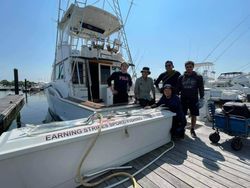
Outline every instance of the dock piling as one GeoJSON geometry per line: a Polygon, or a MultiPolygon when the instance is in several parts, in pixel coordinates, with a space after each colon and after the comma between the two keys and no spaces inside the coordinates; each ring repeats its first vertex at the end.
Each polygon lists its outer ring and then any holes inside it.
{"type": "Polygon", "coordinates": [[[15,91],[15,95],[19,95],[19,91],[18,80],[18,70],[16,69],[14,69],[14,81],[15,91]]]}

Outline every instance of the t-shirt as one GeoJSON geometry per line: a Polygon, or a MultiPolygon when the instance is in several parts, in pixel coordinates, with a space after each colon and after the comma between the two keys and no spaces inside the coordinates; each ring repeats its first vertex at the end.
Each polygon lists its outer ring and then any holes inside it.
{"type": "Polygon", "coordinates": [[[111,81],[114,80],[114,89],[119,92],[125,92],[127,93],[129,89],[132,85],[132,80],[130,74],[126,73],[122,73],[121,71],[117,72],[113,72],[111,76],[110,76],[107,81],[109,88],[111,85],[111,81]]]}

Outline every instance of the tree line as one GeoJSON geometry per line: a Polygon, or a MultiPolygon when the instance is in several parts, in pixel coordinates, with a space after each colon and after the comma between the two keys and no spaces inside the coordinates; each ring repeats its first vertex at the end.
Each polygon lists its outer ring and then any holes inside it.
{"type": "MultiPolygon", "coordinates": [[[[12,81],[5,80],[1,80],[0,83],[0,85],[7,86],[5,87],[14,86],[14,80],[12,81]]],[[[30,81],[26,81],[27,85],[27,87],[31,87],[33,85],[37,83],[30,81]]],[[[25,86],[25,82],[24,81],[20,81],[18,82],[19,86],[23,86],[24,87],[25,86]]]]}

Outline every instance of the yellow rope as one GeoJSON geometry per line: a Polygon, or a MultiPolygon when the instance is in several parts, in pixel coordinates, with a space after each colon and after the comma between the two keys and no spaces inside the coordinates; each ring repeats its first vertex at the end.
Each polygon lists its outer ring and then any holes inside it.
{"type": "Polygon", "coordinates": [[[95,144],[101,132],[101,130],[103,122],[103,116],[101,114],[97,114],[97,116],[100,120],[99,128],[97,133],[94,139],[84,155],[83,156],[78,166],[77,170],[77,174],[76,176],[79,180],[81,184],[82,185],[86,187],[93,187],[98,185],[107,180],[112,178],[116,176],[126,176],[130,178],[132,182],[134,188],[137,188],[138,186],[138,185],[134,177],[130,174],[126,172],[118,172],[110,175],[96,182],[90,183],[89,183],[86,181],[84,181],[84,177],[81,174],[81,167],[82,167],[85,160],[89,154],[91,150],[95,144]]]}

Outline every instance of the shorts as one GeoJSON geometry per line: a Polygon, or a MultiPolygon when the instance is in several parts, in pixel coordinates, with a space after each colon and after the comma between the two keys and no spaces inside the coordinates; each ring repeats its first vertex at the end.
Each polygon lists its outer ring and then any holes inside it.
{"type": "Polygon", "coordinates": [[[122,92],[117,93],[119,94],[113,95],[113,102],[114,104],[123,103],[128,103],[128,94],[125,92],[122,93],[122,92]]]}
{"type": "Polygon", "coordinates": [[[152,100],[143,99],[139,99],[139,102],[140,106],[145,107],[146,106],[150,106],[154,104],[155,104],[155,100],[152,99],[152,100]]]}
{"type": "Polygon", "coordinates": [[[197,104],[198,102],[198,98],[181,98],[181,102],[183,111],[186,116],[187,114],[188,108],[189,110],[191,115],[198,116],[199,116],[199,108],[197,104]]]}

